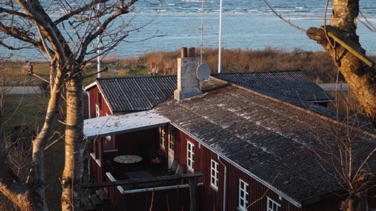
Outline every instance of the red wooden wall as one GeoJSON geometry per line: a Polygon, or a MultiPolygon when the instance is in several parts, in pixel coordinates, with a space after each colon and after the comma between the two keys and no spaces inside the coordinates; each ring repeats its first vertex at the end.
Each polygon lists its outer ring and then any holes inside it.
{"type": "Polygon", "coordinates": [[[253,205],[247,210],[266,210],[267,206],[267,197],[278,203],[281,207],[280,210],[293,211],[308,210],[306,211],[321,210],[338,210],[338,200],[329,199],[318,202],[307,207],[298,208],[275,193],[236,167],[221,158],[216,154],[194,140],[194,139],[180,131],[179,132],[175,139],[176,140],[175,147],[175,158],[179,159],[180,163],[187,164],[187,140],[194,144],[194,172],[202,172],[203,177],[198,180],[203,183],[203,201],[205,202],[203,205],[203,210],[223,210],[223,206],[227,206],[225,210],[238,210],[239,178],[249,184],[249,204],[253,205]],[[219,174],[218,189],[216,190],[212,188],[210,184],[211,168],[211,158],[219,164],[218,169],[219,174]],[[226,187],[224,187],[224,175],[225,167],[227,172],[226,179],[226,187]],[[226,199],[224,199],[224,189],[226,189],[226,199]]]}
{"type": "MultiPolygon", "coordinates": [[[[108,187],[109,195],[109,199],[112,205],[111,210],[116,211],[147,211],[152,210],[154,211],[169,210],[173,211],[190,210],[190,198],[189,187],[166,190],[149,191],[137,193],[122,194],[117,187],[113,186],[114,187],[108,187]]],[[[203,203],[202,198],[202,187],[199,186],[197,189],[197,211],[203,210],[200,205],[203,203]]]]}
{"type": "MultiPolygon", "coordinates": [[[[88,102],[89,110],[89,118],[95,118],[96,116],[96,104],[98,104],[99,89],[96,85],[86,92],[88,93],[88,98],[89,104],[88,102]]],[[[101,98],[101,103],[100,116],[104,116],[107,114],[112,114],[112,113],[105,101],[103,95],[101,98]]]]}

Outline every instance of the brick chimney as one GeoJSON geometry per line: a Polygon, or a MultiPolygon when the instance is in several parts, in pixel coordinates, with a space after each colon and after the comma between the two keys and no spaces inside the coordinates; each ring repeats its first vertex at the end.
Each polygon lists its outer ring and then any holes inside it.
{"type": "Polygon", "coordinates": [[[200,83],[196,76],[196,70],[199,64],[199,58],[195,57],[195,48],[189,48],[189,50],[185,47],[181,49],[181,58],[177,58],[177,88],[174,92],[174,99],[178,100],[178,101],[198,95],[202,93],[199,87],[200,83]]]}

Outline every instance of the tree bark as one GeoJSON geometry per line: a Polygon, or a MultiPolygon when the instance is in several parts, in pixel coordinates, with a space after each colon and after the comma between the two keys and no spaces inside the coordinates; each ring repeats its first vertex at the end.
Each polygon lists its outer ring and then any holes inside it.
{"type": "Polygon", "coordinates": [[[43,127],[33,142],[32,161],[32,167],[30,171],[30,179],[31,180],[27,181],[29,191],[33,194],[31,194],[32,199],[31,201],[34,205],[36,210],[48,210],[46,201],[45,192],[44,164],[44,149],[46,145],[48,138],[50,135],[58,112],[58,108],[60,95],[60,87],[61,85],[60,78],[55,78],[56,83],[50,93],[50,97],[47,108],[45,120],[43,127]]]}
{"type": "MultiPolygon", "coordinates": [[[[116,20],[134,10],[133,6],[138,0],[124,1],[110,1],[95,0],[85,1],[81,4],[71,4],[76,1],[53,1],[54,5],[60,5],[64,10],[64,14],[53,19],[49,16],[50,12],[57,15],[55,6],[51,7],[47,3],[43,4],[38,1],[15,0],[0,2],[0,9],[3,18],[0,24],[1,44],[13,50],[17,48],[12,39],[6,39],[12,37],[21,42],[27,44],[20,49],[32,46],[46,54],[50,61],[50,82],[51,98],[48,105],[45,121],[41,131],[33,142],[32,166],[27,184],[21,183],[13,183],[9,173],[4,171],[0,171],[0,191],[22,210],[48,210],[45,195],[44,164],[43,160],[45,147],[58,111],[58,105],[62,87],[66,85],[66,100],[65,165],[62,175],[61,184],[63,189],[61,197],[63,210],[70,210],[79,209],[80,187],[84,169],[83,157],[84,153],[83,126],[82,69],[88,62],[101,55],[105,55],[113,49],[128,36],[130,31],[136,31],[133,27],[129,28],[129,24],[112,24],[116,20]],[[91,46],[96,44],[97,37],[104,34],[112,39],[105,39],[100,54],[91,46]],[[106,2],[106,6],[94,9],[97,5],[106,2]]],[[[2,167],[7,165],[6,158],[6,149],[0,138],[0,163],[2,167]]]]}
{"type": "Polygon", "coordinates": [[[68,80],[66,84],[66,99],[67,101],[66,106],[67,110],[66,117],[65,142],[65,165],[62,177],[62,195],[61,199],[62,203],[62,210],[79,210],[79,203],[81,188],[81,180],[83,175],[84,165],[83,160],[84,150],[83,127],[83,112],[82,77],[80,73],[76,73],[74,77],[68,80]]]}
{"type": "MultiPolygon", "coordinates": [[[[371,123],[376,127],[376,72],[374,68],[368,66],[355,56],[340,45],[329,38],[328,37],[324,29],[312,27],[307,30],[307,36],[321,44],[323,47],[330,55],[342,74],[351,89],[364,109],[367,116],[371,123]]],[[[356,21],[359,11],[359,0],[333,0],[332,6],[333,10],[330,24],[340,30],[353,41],[360,46],[357,34],[356,33],[356,21]]]]}

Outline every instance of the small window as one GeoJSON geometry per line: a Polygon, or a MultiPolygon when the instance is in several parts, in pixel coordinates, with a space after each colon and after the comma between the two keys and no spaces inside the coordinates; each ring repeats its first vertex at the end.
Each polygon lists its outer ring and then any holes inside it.
{"type": "Polygon", "coordinates": [[[174,136],[170,135],[169,134],[168,143],[168,149],[170,152],[174,152],[175,148],[175,140],[174,136]]]}
{"type": "Polygon", "coordinates": [[[174,152],[175,148],[175,129],[171,126],[169,126],[168,129],[168,150],[172,153],[174,152]]]}
{"type": "Polygon", "coordinates": [[[267,211],[279,211],[281,206],[281,205],[274,201],[268,197],[267,198],[267,211]]]}
{"type": "Polygon", "coordinates": [[[193,143],[192,143],[188,141],[187,142],[187,166],[189,171],[193,172],[194,170],[194,147],[193,143]]]}
{"type": "Polygon", "coordinates": [[[100,92],[98,92],[98,103],[99,109],[102,109],[102,96],[100,92]]]}
{"type": "Polygon", "coordinates": [[[96,117],[100,117],[100,108],[98,104],[96,104],[96,117]]]}
{"type": "Polygon", "coordinates": [[[218,190],[218,163],[216,161],[212,160],[211,161],[211,186],[213,189],[218,190]]]}
{"type": "Polygon", "coordinates": [[[249,203],[248,199],[249,193],[249,187],[247,183],[240,179],[239,180],[239,195],[238,206],[239,210],[247,210],[247,207],[249,203]]]}

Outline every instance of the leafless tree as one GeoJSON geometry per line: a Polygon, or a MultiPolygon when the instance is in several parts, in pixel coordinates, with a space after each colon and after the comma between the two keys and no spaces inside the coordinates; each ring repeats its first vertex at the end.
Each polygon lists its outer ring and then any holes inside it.
{"type": "MultiPolygon", "coordinates": [[[[359,13],[359,0],[332,0],[332,15],[330,21],[330,26],[325,26],[318,28],[312,27],[307,30],[307,36],[318,42],[329,54],[348,84],[363,108],[370,122],[376,127],[376,73],[372,64],[367,64],[359,55],[365,55],[365,51],[361,46],[359,42],[359,38],[356,32],[357,26],[356,24],[359,13]],[[346,38],[341,38],[347,47],[340,43],[329,34],[329,27],[333,27],[339,35],[346,38]]],[[[369,187],[369,181],[372,181],[374,177],[374,172],[366,167],[362,162],[358,169],[353,167],[355,159],[360,159],[352,155],[352,145],[354,138],[344,137],[339,136],[337,139],[341,139],[337,144],[341,156],[346,155],[340,160],[342,165],[342,175],[347,185],[347,190],[349,190],[349,196],[343,204],[342,209],[350,211],[357,210],[367,210],[366,197],[367,199],[367,190],[369,187]]],[[[372,149],[365,161],[373,157],[376,149],[372,149]]]]}
{"type": "MultiPolygon", "coordinates": [[[[308,37],[318,42],[329,54],[341,73],[344,77],[349,86],[356,96],[359,102],[363,107],[369,119],[376,128],[376,73],[374,67],[368,65],[353,53],[337,42],[330,37],[326,26],[318,28],[312,27],[307,30],[308,37]]],[[[359,0],[332,0],[332,15],[330,19],[330,26],[338,30],[353,43],[352,47],[359,49],[360,53],[365,54],[365,51],[361,46],[359,42],[359,38],[356,32],[357,26],[357,20],[359,13],[359,0]]]]}
{"type": "MultiPolygon", "coordinates": [[[[307,30],[307,36],[318,42],[329,54],[365,111],[366,115],[375,128],[376,126],[376,73],[374,67],[359,56],[359,54],[365,56],[365,51],[361,46],[359,42],[359,38],[356,32],[357,27],[356,25],[359,12],[359,0],[332,0],[332,14],[329,26],[325,26],[318,28],[312,27],[307,30]],[[339,36],[345,44],[341,43],[333,37],[330,33],[329,27],[333,27],[335,31],[335,36],[339,36]]],[[[374,172],[367,168],[367,164],[370,159],[374,158],[376,149],[362,149],[368,152],[364,158],[357,155],[353,144],[359,142],[359,135],[353,136],[354,133],[347,127],[341,130],[346,131],[341,134],[337,133],[335,143],[331,143],[338,149],[334,151],[323,151],[332,155],[330,160],[322,159],[328,164],[334,160],[339,168],[334,168],[341,176],[349,195],[342,205],[342,210],[354,211],[357,210],[367,210],[367,191],[371,186],[370,182],[374,180],[374,172]]],[[[351,120],[347,119],[347,125],[352,124],[351,120]]],[[[327,142],[325,146],[330,146],[327,142]]],[[[363,147],[368,147],[364,144],[363,147]]]]}
{"type": "MultiPolygon", "coordinates": [[[[44,54],[50,63],[50,97],[46,111],[45,121],[43,126],[32,143],[32,154],[31,167],[28,181],[14,182],[11,177],[11,172],[0,170],[0,191],[22,210],[48,210],[46,199],[44,171],[44,149],[53,127],[61,100],[60,95],[64,94],[66,116],[65,121],[65,166],[61,177],[62,195],[62,210],[79,210],[79,205],[81,182],[83,171],[83,161],[85,142],[83,138],[83,100],[82,95],[83,77],[82,70],[89,62],[98,56],[98,50],[100,55],[104,55],[111,51],[131,33],[140,29],[133,26],[130,22],[135,18],[134,5],[138,0],[123,1],[119,0],[91,0],[87,1],[71,0],[42,1],[36,0],[19,0],[13,1],[5,0],[0,2],[0,45],[11,50],[20,50],[28,48],[36,49],[44,54]],[[101,46],[99,50],[97,39],[101,37],[101,46]]],[[[6,157],[7,152],[4,142],[0,139],[0,164],[3,169],[8,169],[8,163],[6,157]]]]}
{"type": "MultiPolygon", "coordinates": [[[[332,1],[332,14],[330,20],[330,26],[325,24],[320,28],[312,27],[305,31],[308,37],[318,42],[329,54],[350,87],[362,107],[362,112],[365,113],[370,122],[376,127],[376,73],[372,61],[368,60],[364,50],[359,43],[359,38],[356,33],[359,10],[359,0],[327,0],[326,9],[332,1]]],[[[332,142],[324,141],[315,148],[309,148],[311,153],[315,154],[323,167],[330,174],[336,177],[344,189],[348,191],[348,196],[342,204],[341,209],[349,211],[362,210],[367,210],[367,190],[374,186],[375,171],[368,167],[369,161],[375,158],[376,148],[367,148],[367,144],[361,144],[360,137],[365,135],[354,129],[353,125],[357,118],[350,118],[353,114],[348,113],[347,118],[339,119],[334,128],[328,125],[330,129],[329,134],[332,134],[332,142]]],[[[327,11],[324,11],[324,18],[326,23],[326,17],[327,11]]],[[[324,138],[318,140],[328,140],[324,138]]],[[[271,6],[264,0],[269,7],[271,6]]],[[[282,19],[283,17],[276,15],[282,19]]]]}
{"type": "Polygon", "coordinates": [[[376,143],[375,139],[376,137],[373,128],[365,118],[363,110],[360,106],[354,108],[353,102],[349,102],[344,96],[339,96],[335,105],[337,109],[336,116],[333,120],[327,122],[323,121],[325,131],[315,131],[315,127],[310,129],[316,134],[315,142],[305,148],[308,153],[316,157],[318,163],[327,174],[334,178],[337,183],[337,188],[330,191],[339,195],[343,200],[341,206],[341,210],[351,211],[360,210],[367,210],[368,206],[368,191],[376,187],[375,181],[376,143]]]}

